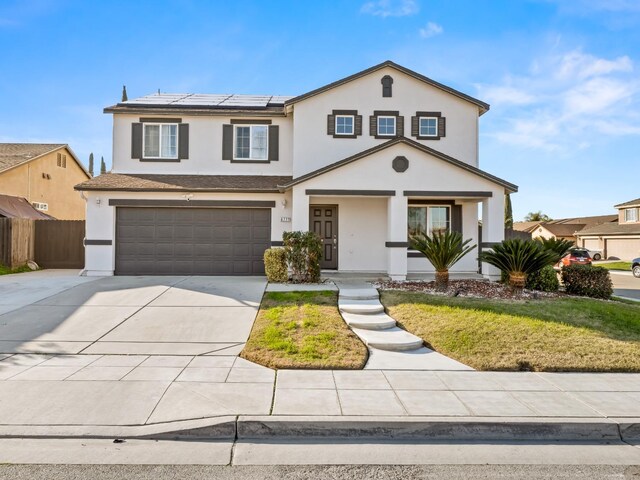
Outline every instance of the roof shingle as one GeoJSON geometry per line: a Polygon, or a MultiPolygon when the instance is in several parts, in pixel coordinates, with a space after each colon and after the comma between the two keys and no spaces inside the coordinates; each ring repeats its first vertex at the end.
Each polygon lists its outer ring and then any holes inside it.
{"type": "Polygon", "coordinates": [[[577,236],[606,235],[640,235],[640,223],[630,224],[608,223],[604,223],[588,228],[586,228],[577,233],[577,236]]]}
{"type": "Polygon", "coordinates": [[[153,174],[128,174],[106,173],[74,186],[75,190],[86,191],[182,191],[192,192],[196,191],[211,192],[238,192],[273,193],[280,192],[278,185],[292,181],[292,176],[235,175],[175,175],[153,174]]]}
{"type": "Polygon", "coordinates": [[[13,168],[36,158],[50,152],[66,146],[66,144],[48,144],[26,143],[0,143],[0,172],[13,168]]]}

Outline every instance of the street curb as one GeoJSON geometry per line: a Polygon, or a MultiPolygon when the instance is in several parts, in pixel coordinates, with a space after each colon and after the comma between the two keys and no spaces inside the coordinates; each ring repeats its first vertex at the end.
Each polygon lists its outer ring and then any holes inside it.
{"type": "Polygon", "coordinates": [[[79,439],[110,439],[232,441],[238,440],[259,441],[286,439],[336,439],[410,440],[452,442],[461,441],[485,441],[590,442],[602,443],[623,441],[633,443],[640,443],[640,418],[574,418],[496,417],[412,417],[274,416],[227,416],[135,426],[90,426],[0,425],[0,439],[14,438],[79,439]]]}
{"type": "MultiPolygon", "coordinates": [[[[362,438],[395,439],[414,439],[452,441],[482,440],[487,441],[523,440],[540,441],[592,441],[597,442],[618,441],[622,439],[619,423],[603,418],[586,418],[466,417],[409,417],[353,417],[239,416],[237,427],[237,438],[255,440],[273,438],[362,438]]],[[[630,424],[627,428],[629,434],[640,434],[640,424],[630,424]]]]}

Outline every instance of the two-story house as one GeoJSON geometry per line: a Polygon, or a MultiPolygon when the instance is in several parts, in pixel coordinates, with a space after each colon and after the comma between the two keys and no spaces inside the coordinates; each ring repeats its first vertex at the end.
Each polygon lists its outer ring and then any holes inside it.
{"type": "MultiPolygon", "coordinates": [[[[282,233],[293,230],[311,230],[319,234],[324,244],[323,269],[353,272],[386,272],[392,279],[405,279],[407,274],[434,271],[427,259],[408,248],[408,232],[455,229],[484,249],[504,238],[504,193],[517,191],[517,186],[479,169],[478,118],[489,110],[489,105],[392,62],[388,61],[296,97],[231,95],[155,94],[124,102],[104,109],[114,116],[113,171],[76,186],[87,196],[86,275],[171,274],[229,275],[263,274],[263,250],[282,244],[282,233]],[[483,224],[482,239],[478,239],[479,210],[483,224]]],[[[477,256],[467,255],[452,271],[477,273],[477,256]]],[[[484,264],[482,273],[492,277],[497,273],[484,264]]]]}
{"type": "Polygon", "coordinates": [[[586,248],[602,250],[604,258],[615,258],[628,261],[640,256],[640,198],[615,205],[618,210],[618,222],[608,222],[579,231],[576,235],[579,240],[578,244],[586,248]]]}
{"type": "Polygon", "coordinates": [[[19,202],[20,198],[24,198],[36,209],[44,213],[43,218],[54,218],[64,220],[83,220],[85,216],[86,206],[84,201],[74,189],[75,185],[91,177],[69,146],[65,144],[5,143],[0,143],[0,194],[18,197],[13,203],[19,202]]]}

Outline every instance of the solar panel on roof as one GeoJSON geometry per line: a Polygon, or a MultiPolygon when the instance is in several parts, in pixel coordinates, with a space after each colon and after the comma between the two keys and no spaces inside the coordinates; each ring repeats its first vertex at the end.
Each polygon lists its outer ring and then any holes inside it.
{"type": "Polygon", "coordinates": [[[192,107],[202,106],[203,107],[225,107],[236,108],[240,107],[253,108],[264,108],[270,105],[282,105],[287,100],[294,97],[286,96],[250,95],[224,94],[185,94],[161,93],[148,95],[127,101],[122,103],[128,105],[164,105],[192,107]]]}

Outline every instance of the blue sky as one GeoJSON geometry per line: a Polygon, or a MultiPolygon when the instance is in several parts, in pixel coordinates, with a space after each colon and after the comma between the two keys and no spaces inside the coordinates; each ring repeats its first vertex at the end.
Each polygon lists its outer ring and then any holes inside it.
{"type": "Polygon", "coordinates": [[[123,83],[131,98],[154,92],[248,93],[296,95],[389,59],[491,104],[491,110],[480,119],[481,168],[519,185],[521,191],[513,196],[514,218],[521,219],[527,212],[541,210],[554,218],[613,213],[612,205],[640,197],[640,0],[375,0],[316,2],[298,1],[90,0],[0,0],[0,141],[67,142],[85,163],[90,152],[111,161],[111,118],[101,110],[119,100],[123,83]]]}

